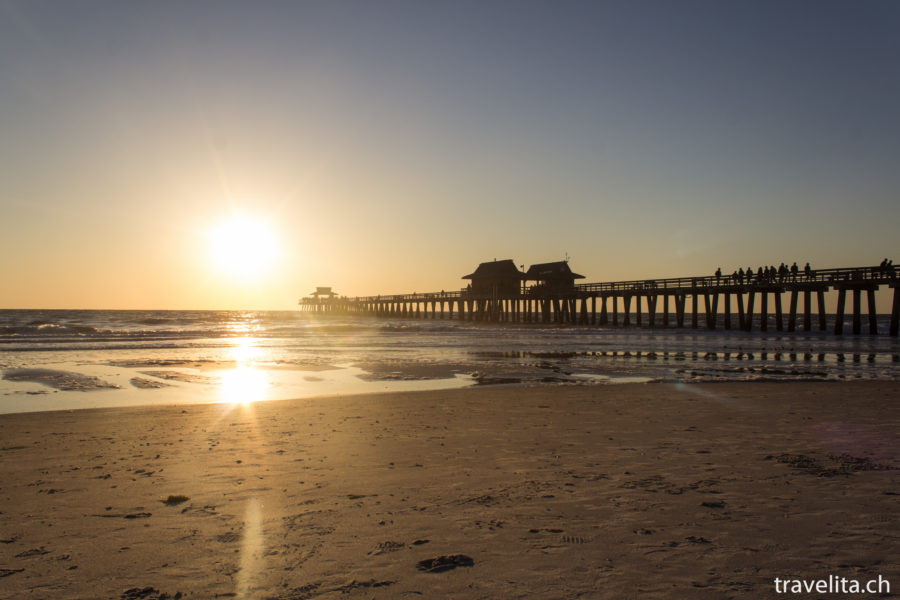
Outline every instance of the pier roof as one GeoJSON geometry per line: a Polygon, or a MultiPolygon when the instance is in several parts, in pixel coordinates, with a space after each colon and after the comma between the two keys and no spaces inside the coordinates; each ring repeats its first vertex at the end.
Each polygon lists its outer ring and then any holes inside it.
{"type": "Polygon", "coordinates": [[[311,297],[316,297],[325,296],[332,297],[337,295],[337,293],[333,291],[331,287],[317,287],[315,292],[310,294],[311,297]]]}
{"type": "Polygon", "coordinates": [[[531,265],[525,275],[525,279],[530,280],[545,280],[565,278],[566,279],[584,279],[584,276],[571,271],[567,261],[558,261],[554,262],[544,263],[531,265]]]}
{"type": "Polygon", "coordinates": [[[485,262],[480,264],[473,273],[463,276],[462,279],[501,278],[507,279],[510,278],[524,278],[524,274],[518,269],[515,263],[512,259],[504,259],[504,260],[485,262]]]}

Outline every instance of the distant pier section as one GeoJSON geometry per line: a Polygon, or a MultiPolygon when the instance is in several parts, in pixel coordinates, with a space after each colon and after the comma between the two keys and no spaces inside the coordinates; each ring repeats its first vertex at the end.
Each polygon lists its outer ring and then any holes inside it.
{"type": "Polygon", "coordinates": [[[879,334],[874,293],[882,286],[893,289],[888,335],[897,336],[900,325],[900,281],[891,262],[872,267],[815,269],[779,268],[757,273],[752,270],[739,274],[690,277],[575,284],[585,277],[572,272],[567,261],[537,264],[522,272],[511,259],[481,263],[474,272],[462,277],[471,282],[462,290],[348,298],[322,287],[298,302],[304,312],[369,315],[377,317],[440,319],[510,323],[550,323],[588,326],[621,327],[733,329],[748,331],[827,331],[826,294],[836,294],[836,310],[830,325],[835,335],[843,335],[847,315],[852,315],[851,333],[879,334]],[[863,328],[863,313],[867,316],[867,326],[863,328]]]}

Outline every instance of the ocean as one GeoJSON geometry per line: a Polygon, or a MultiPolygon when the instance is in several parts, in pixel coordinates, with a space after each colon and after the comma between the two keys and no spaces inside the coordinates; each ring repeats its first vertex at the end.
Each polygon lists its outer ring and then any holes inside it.
{"type": "MultiPolygon", "coordinates": [[[[532,324],[491,324],[442,320],[407,320],[307,314],[291,311],[157,311],[0,310],[0,413],[179,403],[245,402],[371,392],[434,389],[480,385],[600,385],[626,382],[829,381],[863,379],[900,380],[900,340],[884,335],[836,336],[829,332],[768,333],[694,329],[630,329],[532,324]]],[[[879,331],[887,331],[887,318],[879,317],[879,331]]]]}

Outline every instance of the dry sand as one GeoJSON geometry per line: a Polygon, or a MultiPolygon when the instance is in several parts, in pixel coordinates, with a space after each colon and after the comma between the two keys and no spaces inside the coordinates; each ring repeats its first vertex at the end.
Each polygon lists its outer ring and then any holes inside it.
{"type": "Polygon", "coordinates": [[[895,594],[900,590],[898,504],[900,498],[899,383],[775,384],[754,384],[506,387],[273,402],[246,406],[200,405],[4,415],[0,425],[0,598],[282,598],[775,598],[773,578],[888,578],[895,594]]]}

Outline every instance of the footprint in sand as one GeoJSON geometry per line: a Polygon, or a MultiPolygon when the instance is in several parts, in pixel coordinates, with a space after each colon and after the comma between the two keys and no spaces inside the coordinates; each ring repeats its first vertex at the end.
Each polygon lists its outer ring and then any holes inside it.
{"type": "Polygon", "coordinates": [[[407,545],[402,542],[390,541],[386,541],[379,544],[378,545],[375,550],[369,553],[371,555],[379,555],[397,551],[405,547],[407,545]]]}
{"type": "Polygon", "coordinates": [[[23,572],[25,568],[13,569],[0,568],[0,579],[18,573],[23,572]]]}
{"type": "Polygon", "coordinates": [[[231,543],[236,542],[241,540],[241,534],[236,532],[231,531],[220,535],[216,537],[217,541],[224,543],[231,543]]]}
{"type": "Polygon", "coordinates": [[[470,557],[460,554],[454,555],[444,555],[420,561],[416,564],[416,568],[421,571],[429,573],[436,573],[443,572],[454,569],[458,567],[469,567],[474,566],[474,560],[470,557]]]}
{"type": "Polygon", "coordinates": [[[132,588],[124,591],[120,596],[120,600],[180,600],[183,596],[182,592],[176,592],[173,596],[148,586],[144,588],[132,588]]]}
{"type": "Polygon", "coordinates": [[[43,555],[49,554],[50,551],[46,550],[42,545],[41,547],[28,550],[20,553],[16,555],[15,554],[16,558],[24,558],[43,555]]]}
{"type": "Polygon", "coordinates": [[[590,542],[591,540],[590,538],[586,538],[579,536],[570,536],[566,535],[561,538],[562,543],[567,544],[584,544],[590,542]]]}

